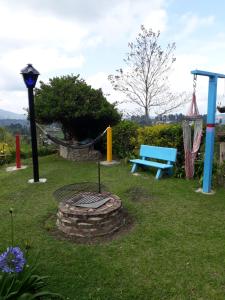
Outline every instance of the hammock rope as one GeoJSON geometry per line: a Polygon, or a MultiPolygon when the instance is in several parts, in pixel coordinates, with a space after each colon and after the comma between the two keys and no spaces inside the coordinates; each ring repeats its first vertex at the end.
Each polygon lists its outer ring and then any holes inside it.
{"type": "Polygon", "coordinates": [[[225,94],[225,80],[223,81],[224,85],[224,88],[223,93],[219,102],[217,106],[217,109],[219,113],[225,113],[225,106],[224,102],[225,94]]]}
{"type": "Polygon", "coordinates": [[[36,124],[37,126],[46,137],[54,143],[58,145],[59,145],[73,149],[81,149],[90,148],[92,146],[103,137],[107,130],[107,128],[98,136],[95,139],[88,143],[81,145],[83,144],[79,144],[73,145],[75,144],[70,144],[70,143],[63,140],[51,135],[45,130],[37,123],[36,124]]]}
{"type": "Polygon", "coordinates": [[[194,89],[191,104],[186,117],[184,121],[183,122],[183,140],[185,155],[185,168],[186,178],[190,179],[194,177],[194,164],[201,142],[202,134],[203,122],[202,118],[199,114],[199,111],[197,106],[195,90],[197,77],[195,75],[194,77],[193,87],[194,89]],[[194,128],[193,143],[192,140],[192,125],[194,122],[194,128]]]}

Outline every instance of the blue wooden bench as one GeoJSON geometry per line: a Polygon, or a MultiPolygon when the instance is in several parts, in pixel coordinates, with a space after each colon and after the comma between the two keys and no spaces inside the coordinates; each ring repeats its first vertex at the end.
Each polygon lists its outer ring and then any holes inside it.
{"type": "Polygon", "coordinates": [[[134,159],[129,161],[133,163],[133,164],[131,172],[134,173],[137,169],[138,165],[143,165],[145,166],[157,168],[158,170],[157,169],[156,179],[160,179],[164,171],[171,175],[173,166],[173,164],[176,160],[177,153],[177,149],[173,148],[159,147],[155,146],[141,145],[140,152],[140,159],[134,159]],[[162,161],[163,162],[158,162],[158,160],[162,161]]]}

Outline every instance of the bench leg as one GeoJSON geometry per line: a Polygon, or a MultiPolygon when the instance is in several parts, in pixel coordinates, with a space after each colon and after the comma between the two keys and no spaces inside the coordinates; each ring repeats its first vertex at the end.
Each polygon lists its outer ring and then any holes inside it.
{"type": "Polygon", "coordinates": [[[135,162],[132,167],[131,173],[132,173],[136,172],[137,168],[137,164],[135,162]]]}
{"type": "Polygon", "coordinates": [[[155,177],[157,180],[161,178],[162,176],[162,169],[158,169],[157,172],[156,177],[155,177]]]}

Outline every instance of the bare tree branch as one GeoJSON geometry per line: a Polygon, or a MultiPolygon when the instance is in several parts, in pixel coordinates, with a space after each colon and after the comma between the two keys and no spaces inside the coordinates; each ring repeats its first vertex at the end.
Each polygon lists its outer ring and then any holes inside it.
{"type": "Polygon", "coordinates": [[[123,92],[129,100],[129,101],[134,103],[140,107],[145,111],[146,120],[149,121],[149,113],[152,109],[157,114],[168,113],[177,108],[186,102],[186,97],[185,100],[183,94],[175,95],[170,92],[168,81],[169,72],[175,60],[174,54],[175,48],[175,43],[168,44],[164,51],[161,47],[159,43],[160,32],[155,33],[150,29],[146,29],[142,24],[141,30],[137,37],[135,42],[128,43],[129,52],[124,60],[127,67],[126,72],[121,68],[117,70],[116,69],[117,75],[109,75],[108,79],[109,79],[112,85],[115,90],[123,92]]]}

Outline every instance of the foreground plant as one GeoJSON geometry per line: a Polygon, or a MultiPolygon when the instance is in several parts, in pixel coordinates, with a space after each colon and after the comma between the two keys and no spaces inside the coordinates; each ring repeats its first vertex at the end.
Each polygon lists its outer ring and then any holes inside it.
{"type": "Polygon", "coordinates": [[[14,272],[18,273],[22,271],[26,261],[22,252],[19,247],[9,247],[7,250],[7,251],[0,255],[0,268],[3,272],[10,273],[14,272]]]}
{"type": "MultiPolygon", "coordinates": [[[[45,290],[46,286],[46,276],[40,276],[36,273],[38,265],[37,264],[31,265],[28,264],[23,251],[18,247],[9,246],[7,250],[0,255],[0,300],[17,300],[46,299],[64,299],[64,297],[58,294],[53,293],[45,290]]],[[[13,239],[13,218],[12,209],[10,209],[11,219],[11,228],[12,246],[14,242],[13,239]]]]}

